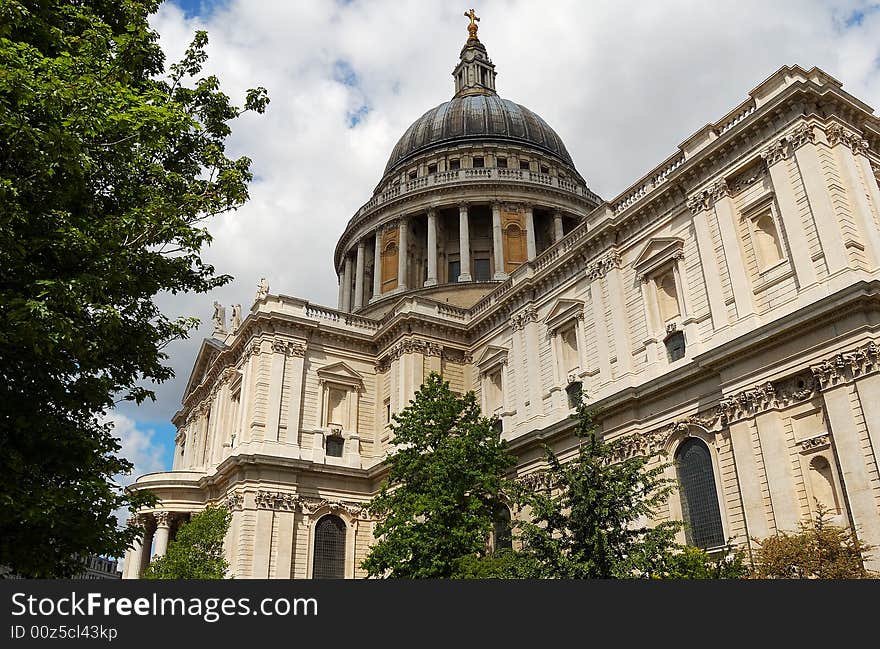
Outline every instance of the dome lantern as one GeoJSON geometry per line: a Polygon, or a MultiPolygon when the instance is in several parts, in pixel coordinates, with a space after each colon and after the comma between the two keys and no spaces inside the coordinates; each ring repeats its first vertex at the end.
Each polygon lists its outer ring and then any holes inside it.
{"type": "Polygon", "coordinates": [[[478,22],[480,18],[476,16],[472,8],[469,12],[465,12],[464,16],[470,19],[468,27],[469,36],[460,53],[460,60],[452,73],[454,78],[456,91],[454,97],[460,97],[472,95],[495,95],[495,66],[489,58],[485,47],[477,37],[478,22]]]}

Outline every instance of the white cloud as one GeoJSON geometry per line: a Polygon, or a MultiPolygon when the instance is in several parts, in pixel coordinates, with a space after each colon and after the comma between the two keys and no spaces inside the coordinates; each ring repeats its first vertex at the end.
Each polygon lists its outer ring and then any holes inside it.
{"type": "MultiPolygon", "coordinates": [[[[179,57],[197,27],[209,30],[209,71],[218,75],[225,90],[235,98],[255,84],[268,87],[272,101],[265,116],[244,119],[234,125],[229,149],[233,155],[249,155],[258,179],[251,187],[251,201],[238,212],[217,218],[208,226],[216,239],[204,256],[222,272],[236,276],[235,282],[209,295],[161,297],[161,306],[170,313],[202,316],[204,325],[193,338],[168,347],[177,378],[158,388],[158,403],[139,407],[137,419],[168,418],[176,410],[202,336],[209,334],[211,302],[241,303],[246,313],[260,275],[269,277],[271,290],[335,306],[337,288],[332,263],[333,248],[349,217],[370,197],[397,137],[423,112],[453,95],[451,72],[467,34],[461,7],[444,2],[373,0],[366,2],[231,0],[204,19],[185,19],[181,10],[166,2],[153,21],[171,61],[179,57]],[[354,86],[339,81],[339,62],[343,60],[357,77],[354,86]],[[350,115],[365,105],[369,109],[355,128],[349,128],[350,115]]],[[[743,101],[748,91],[785,63],[821,67],[844,83],[845,89],[868,103],[880,104],[880,14],[864,2],[766,1],[544,2],[485,0],[479,8],[481,37],[498,69],[498,92],[540,113],[563,138],[580,171],[595,192],[609,199],[672,153],[687,136],[743,101]],[[860,24],[844,27],[857,10],[864,14],[860,24]]]]}
{"type": "Polygon", "coordinates": [[[103,419],[101,423],[113,423],[113,434],[120,439],[121,443],[120,455],[133,463],[134,468],[130,475],[118,475],[114,477],[117,483],[124,486],[131,484],[137,477],[146,473],[162,471],[166,469],[164,458],[165,448],[153,429],[142,429],[129,417],[116,411],[108,413],[103,419]]]}

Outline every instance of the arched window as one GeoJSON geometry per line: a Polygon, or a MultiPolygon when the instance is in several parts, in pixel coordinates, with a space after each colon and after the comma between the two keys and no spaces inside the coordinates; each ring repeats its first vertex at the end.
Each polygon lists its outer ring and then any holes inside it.
{"type": "Polygon", "coordinates": [[[689,545],[705,548],[723,546],[724,540],[723,530],[710,451],[704,442],[696,438],[689,438],[681,444],[676,453],[675,461],[679,485],[683,517],[686,525],[686,538],[689,545]]]}
{"type": "Polygon", "coordinates": [[[317,522],[315,529],[315,535],[313,565],[313,579],[340,579],[344,578],[346,531],[346,524],[336,515],[326,515],[317,522]]]}
{"type": "Polygon", "coordinates": [[[506,549],[512,549],[512,541],[511,518],[510,512],[507,506],[502,503],[496,508],[494,527],[494,547],[495,551],[506,549]]]}

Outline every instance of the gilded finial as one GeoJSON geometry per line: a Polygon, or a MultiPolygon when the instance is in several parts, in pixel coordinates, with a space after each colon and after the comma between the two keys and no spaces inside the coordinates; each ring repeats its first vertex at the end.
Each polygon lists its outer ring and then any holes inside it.
{"type": "Polygon", "coordinates": [[[478,40],[477,35],[478,25],[475,23],[479,22],[480,18],[476,16],[475,12],[472,7],[469,11],[464,13],[464,16],[470,18],[470,23],[468,26],[469,40],[478,40]]]}

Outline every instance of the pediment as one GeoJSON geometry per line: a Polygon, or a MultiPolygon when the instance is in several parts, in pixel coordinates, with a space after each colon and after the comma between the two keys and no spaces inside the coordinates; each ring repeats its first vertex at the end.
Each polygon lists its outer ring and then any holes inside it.
{"type": "Polygon", "coordinates": [[[203,340],[191,373],[184,391],[183,400],[202,383],[211,365],[220,353],[228,347],[225,344],[213,338],[207,338],[203,340]]]}
{"type": "Polygon", "coordinates": [[[475,363],[481,370],[485,370],[499,364],[507,362],[508,352],[507,348],[490,345],[489,344],[476,360],[475,363]]]}
{"type": "Polygon", "coordinates": [[[661,238],[654,238],[647,243],[635,261],[634,266],[639,272],[644,273],[649,271],[677,256],[683,251],[684,243],[682,239],[675,237],[663,237],[661,238]]]}
{"type": "Polygon", "coordinates": [[[320,368],[316,372],[320,380],[342,383],[349,385],[362,386],[363,382],[363,376],[347,364],[343,362],[339,362],[320,368]]]}
{"type": "Polygon", "coordinates": [[[544,319],[544,323],[551,331],[568,321],[575,318],[583,312],[584,304],[582,300],[563,298],[556,300],[549,313],[544,319]]]}

